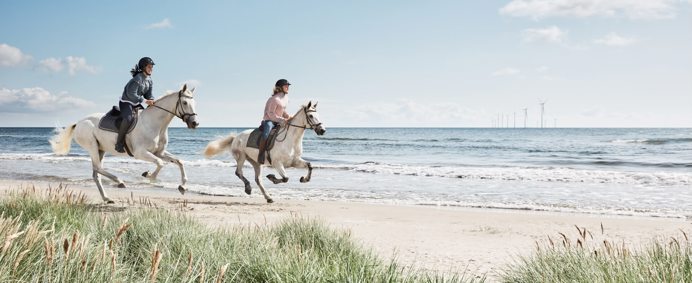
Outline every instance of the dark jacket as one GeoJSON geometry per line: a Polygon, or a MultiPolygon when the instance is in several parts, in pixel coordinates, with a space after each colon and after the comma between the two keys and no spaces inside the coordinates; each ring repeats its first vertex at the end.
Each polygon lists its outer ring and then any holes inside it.
{"type": "Polygon", "coordinates": [[[137,105],[142,103],[146,99],[150,100],[154,98],[152,94],[153,82],[149,76],[146,76],[142,71],[133,77],[127,84],[124,88],[120,101],[129,103],[133,105],[137,105]]]}

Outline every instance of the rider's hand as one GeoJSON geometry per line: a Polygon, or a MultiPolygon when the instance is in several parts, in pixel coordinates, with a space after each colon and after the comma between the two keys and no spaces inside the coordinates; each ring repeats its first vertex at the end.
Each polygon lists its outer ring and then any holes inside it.
{"type": "Polygon", "coordinates": [[[145,100],[145,103],[149,106],[153,106],[154,104],[154,100],[145,100]]]}

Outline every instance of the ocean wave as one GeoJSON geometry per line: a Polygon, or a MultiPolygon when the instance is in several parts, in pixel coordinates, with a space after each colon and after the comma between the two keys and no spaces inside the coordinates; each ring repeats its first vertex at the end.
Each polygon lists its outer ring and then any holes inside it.
{"type": "Polygon", "coordinates": [[[589,166],[594,165],[598,166],[615,167],[646,168],[692,168],[692,163],[678,162],[640,162],[634,161],[612,160],[604,160],[604,158],[595,158],[595,160],[588,160],[584,161],[574,160],[578,158],[563,157],[559,156],[550,156],[555,159],[548,161],[543,161],[548,164],[567,166],[589,166]],[[570,158],[566,160],[563,158],[570,158]],[[556,159],[558,158],[562,158],[564,159],[556,159]]]}
{"type": "Polygon", "coordinates": [[[398,140],[389,139],[371,138],[355,138],[335,137],[315,137],[314,141],[315,140],[338,141],[392,141],[397,142],[398,140]]]}
{"type": "MultiPolygon", "coordinates": [[[[609,170],[604,170],[596,168],[585,169],[569,168],[565,166],[579,165],[572,160],[561,163],[557,161],[552,161],[555,166],[548,166],[522,167],[512,165],[482,166],[470,164],[456,164],[452,165],[430,164],[415,165],[403,164],[395,164],[373,161],[352,164],[340,162],[313,162],[312,166],[317,169],[345,171],[370,174],[383,174],[404,176],[425,177],[453,178],[469,180],[484,180],[514,182],[546,182],[569,183],[622,184],[653,186],[687,186],[692,185],[692,173],[682,172],[636,172],[609,170]]],[[[49,163],[80,162],[92,162],[89,156],[76,154],[65,156],[59,156],[51,154],[0,154],[0,160],[34,160],[49,163]]],[[[692,163],[651,163],[599,160],[583,162],[585,165],[620,166],[635,166],[653,168],[692,168],[692,163]]],[[[205,168],[235,168],[236,162],[231,158],[221,158],[217,159],[206,159],[184,160],[185,166],[205,168]]],[[[129,164],[149,164],[149,162],[127,157],[112,157],[105,160],[110,163],[129,164]]],[[[244,167],[251,167],[247,162],[244,167]]]]}
{"type": "Polygon", "coordinates": [[[639,144],[658,145],[670,144],[681,143],[692,143],[692,138],[655,138],[653,139],[619,139],[610,141],[613,143],[635,143],[639,144]]]}
{"type": "Polygon", "coordinates": [[[382,164],[372,162],[352,165],[312,165],[318,169],[346,170],[361,173],[401,175],[405,176],[455,178],[470,180],[504,181],[515,182],[540,182],[573,183],[616,184],[644,185],[649,186],[687,186],[692,185],[692,173],[654,172],[629,172],[564,168],[533,167],[486,167],[470,166],[466,167],[436,166],[438,167],[382,164]]]}

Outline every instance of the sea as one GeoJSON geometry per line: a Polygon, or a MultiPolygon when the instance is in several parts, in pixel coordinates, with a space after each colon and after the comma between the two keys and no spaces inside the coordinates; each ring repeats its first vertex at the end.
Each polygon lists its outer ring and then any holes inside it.
{"type": "MultiPolygon", "coordinates": [[[[275,201],[291,199],[379,203],[402,205],[566,212],[675,218],[692,218],[692,129],[686,128],[383,128],[328,128],[324,136],[318,136],[312,131],[306,132],[303,142],[303,158],[314,165],[311,183],[300,183],[298,179],[306,173],[306,169],[288,169],[289,183],[274,184],[264,178],[264,185],[275,201]]],[[[39,180],[97,187],[93,184],[90,158],[80,146],[73,142],[71,153],[64,156],[53,155],[48,141],[54,133],[54,128],[0,128],[0,177],[23,180],[39,180]]],[[[184,160],[188,177],[187,189],[193,193],[254,198],[263,198],[253,181],[254,173],[247,163],[244,172],[253,185],[253,195],[246,196],[242,183],[234,174],[236,164],[228,152],[208,160],[201,154],[208,142],[246,128],[169,128],[168,151],[184,160]]],[[[176,165],[166,165],[155,182],[141,177],[141,173],[156,168],[153,164],[131,158],[106,155],[104,167],[125,181],[129,189],[158,190],[176,195],[181,175],[176,165]]],[[[106,190],[118,190],[110,180],[103,178],[106,190]]],[[[265,167],[262,174],[277,174],[271,168],[265,167]]]]}

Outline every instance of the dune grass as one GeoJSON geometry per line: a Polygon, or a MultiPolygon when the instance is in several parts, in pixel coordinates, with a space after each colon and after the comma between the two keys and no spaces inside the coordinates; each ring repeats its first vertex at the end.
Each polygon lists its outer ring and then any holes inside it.
{"type": "Polygon", "coordinates": [[[23,188],[0,201],[0,282],[255,282],[483,282],[484,278],[469,277],[465,274],[440,274],[427,272],[380,259],[371,251],[358,247],[346,232],[336,231],[315,220],[294,218],[270,227],[245,226],[222,231],[209,228],[179,213],[154,208],[142,209],[134,208],[123,211],[113,211],[112,207],[93,205],[86,202],[85,198],[61,187],[45,189],[23,188]]]}
{"type": "Polygon", "coordinates": [[[545,242],[536,243],[536,252],[528,257],[522,257],[513,264],[507,267],[501,276],[503,282],[646,282],[692,282],[692,247],[686,234],[682,229],[680,235],[666,239],[654,239],[647,245],[633,249],[629,248],[624,242],[605,238],[602,226],[600,234],[596,236],[585,228],[576,226],[579,235],[570,237],[565,233],[559,233],[559,239],[548,238],[545,242]]]}

